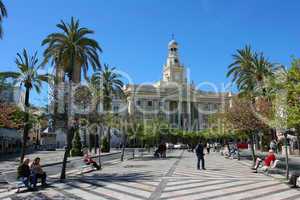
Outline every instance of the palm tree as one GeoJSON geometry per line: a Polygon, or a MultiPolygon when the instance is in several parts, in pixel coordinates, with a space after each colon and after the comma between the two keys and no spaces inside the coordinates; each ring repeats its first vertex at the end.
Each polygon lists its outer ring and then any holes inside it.
{"type": "Polygon", "coordinates": [[[274,64],[270,63],[264,56],[262,53],[253,52],[250,46],[245,46],[245,49],[238,49],[236,54],[233,55],[234,62],[228,66],[228,70],[227,77],[232,77],[232,82],[235,83],[242,94],[247,94],[253,97],[255,93],[260,92],[258,93],[265,94],[265,82],[268,78],[273,76],[273,72],[278,68],[274,64]]]}
{"type": "Polygon", "coordinates": [[[93,34],[95,32],[85,27],[80,27],[79,20],[75,20],[72,16],[71,22],[66,24],[63,20],[62,22],[56,26],[59,28],[60,32],[50,34],[46,38],[42,43],[42,45],[48,45],[44,53],[45,58],[45,62],[52,60],[52,64],[54,64],[57,70],[62,70],[67,76],[69,80],[68,105],[68,120],[67,147],[64,156],[62,169],[61,174],[61,180],[65,179],[65,173],[67,160],[70,150],[72,138],[72,128],[73,130],[71,106],[72,102],[71,96],[72,90],[72,83],[79,84],[81,79],[81,71],[83,71],[85,79],[87,79],[88,66],[91,65],[94,71],[100,69],[99,53],[102,51],[99,45],[95,40],[88,37],[87,35],[93,34]]]}
{"type": "Polygon", "coordinates": [[[12,78],[20,84],[20,86],[24,86],[26,91],[25,92],[25,110],[24,127],[22,147],[21,154],[20,162],[22,163],[26,152],[26,145],[28,136],[29,128],[30,130],[29,123],[29,114],[28,110],[30,105],[29,98],[30,100],[30,91],[35,88],[36,92],[40,93],[42,86],[42,82],[48,82],[51,77],[49,74],[39,74],[39,69],[41,69],[42,65],[40,64],[36,53],[32,56],[30,56],[26,50],[24,48],[22,54],[18,53],[15,62],[18,67],[19,71],[17,72],[1,72],[0,75],[2,77],[8,78],[12,78]]]}
{"type": "Polygon", "coordinates": [[[239,49],[237,50],[237,54],[234,54],[233,57],[234,62],[233,63],[229,65],[228,70],[227,77],[232,77],[232,82],[236,84],[238,89],[242,92],[248,93],[248,92],[253,90],[254,86],[254,80],[249,76],[251,72],[249,72],[252,67],[253,61],[253,54],[252,50],[250,46],[245,46],[245,48],[243,49],[239,49]]]}
{"type": "Polygon", "coordinates": [[[2,39],[3,35],[2,22],[4,17],[7,17],[7,11],[5,6],[2,1],[3,0],[0,0],[0,39],[2,39]]]}
{"type": "MultiPolygon", "coordinates": [[[[112,97],[115,96],[123,96],[123,92],[122,88],[124,84],[123,83],[121,79],[121,75],[118,73],[114,67],[111,68],[106,64],[105,63],[104,68],[101,72],[99,77],[101,81],[103,98],[103,106],[104,112],[110,112],[112,108],[111,109],[112,103],[112,97]]],[[[111,136],[110,132],[111,126],[110,127],[111,116],[110,118],[108,114],[107,116],[108,126],[107,132],[108,146],[108,151],[110,151],[110,142],[111,136]]]]}
{"type": "MultiPolygon", "coordinates": [[[[266,81],[271,77],[273,77],[273,73],[276,69],[275,65],[271,63],[266,59],[262,53],[253,52],[250,46],[246,46],[242,49],[238,49],[236,54],[233,55],[234,62],[228,66],[228,70],[227,77],[232,77],[232,82],[236,84],[241,96],[245,95],[250,98],[253,105],[255,105],[256,97],[263,96],[265,97],[267,94],[267,90],[266,81]]],[[[255,160],[255,157],[253,135],[256,133],[252,133],[248,136],[250,137],[251,145],[253,160],[255,160]]]]}

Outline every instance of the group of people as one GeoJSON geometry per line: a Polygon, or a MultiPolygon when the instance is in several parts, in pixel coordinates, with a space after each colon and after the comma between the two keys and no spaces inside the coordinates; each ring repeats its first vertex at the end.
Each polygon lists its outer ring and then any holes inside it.
{"type": "Polygon", "coordinates": [[[30,190],[35,190],[37,185],[38,179],[41,179],[41,182],[42,186],[46,186],[47,185],[46,180],[46,176],[47,178],[46,172],[44,172],[41,165],[40,164],[40,159],[41,158],[37,157],[30,164],[30,159],[26,158],[24,160],[17,170],[17,178],[24,183],[25,186],[30,190]]]}
{"type": "Polygon", "coordinates": [[[155,158],[166,158],[166,154],[167,148],[165,143],[161,143],[163,144],[160,144],[158,148],[155,150],[154,155],[155,158]]]}

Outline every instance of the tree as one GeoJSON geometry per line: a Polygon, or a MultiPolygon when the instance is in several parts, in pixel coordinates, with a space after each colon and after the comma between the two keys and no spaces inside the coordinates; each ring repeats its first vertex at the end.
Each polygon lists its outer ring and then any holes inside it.
{"type": "MultiPolygon", "coordinates": [[[[66,24],[63,20],[60,24],[57,24],[57,26],[61,32],[53,33],[49,35],[43,40],[42,45],[48,45],[44,53],[45,63],[52,59],[52,64],[54,64],[57,70],[63,70],[67,76],[69,80],[68,103],[68,134],[72,134],[71,132],[73,123],[72,116],[72,101],[71,97],[72,91],[72,83],[79,84],[81,79],[81,71],[83,71],[85,77],[87,80],[88,65],[92,66],[93,70],[99,70],[100,68],[99,53],[102,51],[99,45],[95,40],[86,36],[94,33],[94,31],[84,27],[80,27],[79,20],[75,20],[72,16],[71,22],[66,24]]],[[[64,156],[62,169],[60,179],[64,180],[66,177],[65,173],[67,160],[70,150],[72,138],[67,135],[67,147],[64,156]]]]}
{"type": "Polygon", "coordinates": [[[262,117],[272,118],[273,112],[267,101],[261,101],[254,106],[250,100],[246,98],[241,98],[235,97],[233,101],[232,107],[228,109],[228,110],[224,115],[226,122],[227,129],[236,132],[240,132],[245,133],[248,135],[250,142],[252,152],[252,156],[254,164],[256,159],[254,148],[253,136],[258,130],[262,130],[270,127],[265,123],[262,117]]]}
{"type": "Polygon", "coordinates": [[[15,62],[19,70],[18,72],[0,72],[0,76],[7,78],[12,78],[16,80],[20,85],[25,87],[25,107],[24,128],[22,146],[20,160],[22,164],[26,151],[26,147],[29,129],[30,128],[29,124],[29,120],[30,92],[34,88],[39,94],[42,87],[42,82],[48,82],[51,77],[49,74],[39,74],[39,70],[41,69],[42,65],[40,64],[36,53],[31,57],[24,48],[22,54],[18,53],[15,62]]]}
{"type": "Polygon", "coordinates": [[[1,112],[0,119],[0,127],[3,128],[15,129],[19,130],[24,128],[24,122],[25,112],[24,112],[19,108],[16,106],[0,103],[0,114],[1,112]]]}
{"type": "Polygon", "coordinates": [[[107,137],[104,137],[102,141],[102,145],[101,150],[103,152],[109,152],[109,146],[107,137]]]}
{"type": "MultiPolygon", "coordinates": [[[[112,97],[115,96],[123,97],[123,92],[122,88],[124,84],[123,83],[121,79],[121,75],[118,73],[114,67],[111,68],[106,64],[105,63],[104,68],[101,72],[97,72],[93,75],[93,79],[94,83],[99,84],[101,88],[101,93],[103,97],[103,106],[104,112],[111,112],[112,101],[112,97]]],[[[108,149],[110,150],[110,141],[111,135],[110,131],[111,127],[108,122],[107,134],[108,144],[109,145],[108,149]]]]}
{"type": "Polygon", "coordinates": [[[82,148],[81,139],[79,134],[79,130],[77,130],[79,129],[75,130],[75,134],[73,139],[71,152],[71,156],[81,156],[83,155],[82,148]]]}
{"type": "Polygon", "coordinates": [[[291,67],[288,71],[287,76],[287,82],[285,83],[285,87],[287,91],[287,99],[288,103],[287,110],[287,119],[288,127],[291,128],[295,128],[298,142],[298,146],[299,154],[300,154],[300,106],[300,60],[298,59],[294,59],[291,67]]]}
{"type": "Polygon", "coordinates": [[[239,90],[241,95],[245,94],[251,97],[253,102],[255,95],[260,94],[265,94],[265,83],[268,78],[273,76],[273,73],[278,67],[268,61],[265,57],[263,53],[253,52],[250,46],[246,46],[242,49],[238,49],[236,54],[233,55],[234,62],[228,66],[228,70],[227,77],[232,77],[232,82],[236,84],[239,90]]]}
{"type": "MultiPolygon", "coordinates": [[[[228,66],[228,70],[227,77],[232,77],[232,82],[236,84],[239,91],[239,96],[243,96],[250,99],[253,107],[255,107],[257,101],[267,101],[270,103],[272,102],[272,98],[274,98],[274,91],[272,87],[269,87],[270,83],[274,81],[277,71],[283,67],[280,65],[276,65],[270,62],[265,58],[264,54],[252,51],[251,46],[245,46],[245,48],[237,50],[237,53],[233,55],[234,62],[228,66]]],[[[258,137],[254,137],[257,139],[256,142],[258,145],[258,137]]],[[[273,105],[269,105],[270,107],[273,105]]],[[[258,130],[256,134],[258,134],[258,130]]]]}
{"type": "Polygon", "coordinates": [[[3,18],[7,17],[7,10],[5,6],[2,1],[3,0],[0,0],[0,39],[4,38],[3,37],[3,31],[2,24],[3,18]]]}

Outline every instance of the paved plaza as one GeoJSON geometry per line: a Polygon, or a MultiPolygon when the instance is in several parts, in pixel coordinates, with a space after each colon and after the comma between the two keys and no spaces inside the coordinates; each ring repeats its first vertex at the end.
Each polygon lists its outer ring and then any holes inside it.
{"type": "Polygon", "coordinates": [[[154,159],[150,156],[146,156],[105,167],[101,172],[93,172],[82,175],[74,174],[69,175],[69,179],[64,183],[54,182],[48,188],[39,190],[33,193],[26,192],[15,195],[14,191],[0,193],[0,198],[9,200],[26,199],[60,199],[74,199],[100,200],[108,199],[115,200],[119,199],[126,200],[130,200],[147,199],[151,200],[158,199],[186,200],[195,199],[224,199],[232,200],[239,199],[248,200],[252,199],[283,200],[287,200],[300,199],[300,191],[296,189],[290,189],[282,180],[260,174],[252,173],[248,166],[241,161],[226,159],[215,152],[206,156],[207,171],[195,169],[196,162],[194,154],[186,151],[175,151],[168,154],[168,159],[154,159]]]}

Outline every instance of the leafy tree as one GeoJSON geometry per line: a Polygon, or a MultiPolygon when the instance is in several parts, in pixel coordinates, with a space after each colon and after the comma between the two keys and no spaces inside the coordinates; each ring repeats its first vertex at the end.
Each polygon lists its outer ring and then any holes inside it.
{"type": "Polygon", "coordinates": [[[23,112],[19,107],[2,103],[0,105],[0,126],[1,128],[18,129],[16,130],[23,129],[24,127],[24,122],[25,112],[23,112]]]}
{"type": "Polygon", "coordinates": [[[231,108],[229,108],[225,115],[226,124],[229,130],[245,133],[247,134],[250,140],[252,153],[253,162],[255,162],[256,157],[255,155],[254,146],[253,135],[260,130],[265,130],[263,129],[269,128],[263,119],[263,117],[270,119],[273,113],[268,104],[268,102],[263,101],[258,104],[257,103],[254,107],[251,101],[245,98],[238,98],[238,97],[233,99],[233,104],[231,108]]]}
{"type": "Polygon", "coordinates": [[[2,22],[5,17],[7,17],[7,10],[3,2],[1,1],[3,0],[0,0],[0,39],[4,38],[3,37],[3,33],[2,22]]]}
{"type": "MultiPolygon", "coordinates": [[[[42,45],[48,45],[44,53],[45,58],[45,62],[52,60],[52,64],[54,64],[57,70],[62,70],[67,76],[69,80],[68,103],[69,108],[68,111],[68,133],[72,133],[70,131],[72,128],[72,114],[71,109],[72,101],[71,97],[72,91],[72,83],[79,84],[81,79],[81,71],[83,71],[85,79],[87,79],[88,66],[92,66],[93,70],[99,70],[100,68],[99,54],[102,50],[97,42],[87,36],[95,32],[85,27],[80,27],[79,20],[75,20],[72,16],[71,22],[66,24],[63,20],[60,24],[57,24],[57,26],[61,32],[53,33],[49,35],[43,40],[42,45]]],[[[65,172],[66,168],[67,158],[69,154],[71,144],[71,140],[67,140],[67,146],[66,151],[64,155],[63,164],[61,174],[61,180],[65,179],[65,172]]],[[[68,136],[66,137],[72,139],[68,136]]]]}
{"type": "Polygon", "coordinates": [[[30,90],[35,89],[39,94],[42,87],[42,82],[48,82],[51,77],[49,74],[39,74],[39,70],[41,69],[42,65],[40,64],[36,53],[31,57],[24,48],[22,54],[18,53],[17,57],[15,62],[19,70],[18,72],[1,72],[0,77],[8,78],[12,78],[17,81],[20,85],[25,87],[25,110],[24,125],[23,140],[22,145],[20,162],[22,163],[26,152],[26,146],[28,134],[30,128],[29,123],[29,111],[30,101],[29,103],[30,97],[30,90]]]}
{"type": "Polygon", "coordinates": [[[300,155],[300,147],[299,143],[300,139],[300,60],[298,59],[294,59],[291,67],[288,71],[287,78],[287,82],[285,83],[285,87],[287,91],[288,94],[287,99],[288,103],[287,110],[287,119],[288,127],[291,128],[295,128],[298,141],[298,145],[299,153],[300,155]]]}

